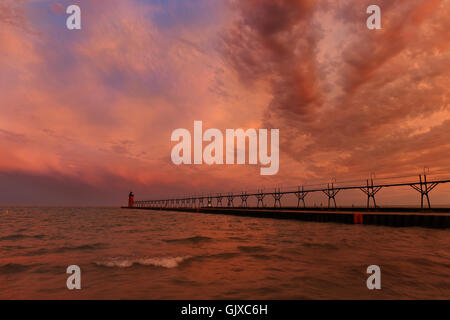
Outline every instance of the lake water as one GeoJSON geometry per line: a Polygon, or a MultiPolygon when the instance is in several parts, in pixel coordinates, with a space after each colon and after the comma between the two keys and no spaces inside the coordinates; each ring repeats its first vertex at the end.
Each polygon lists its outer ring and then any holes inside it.
{"type": "Polygon", "coordinates": [[[0,210],[0,299],[394,299],[450,299],[450,230],[418,228],[395,228],[380,226],[352,225],[238,217],[224,215],[119,209],[115,208],[78,208],[4,207],[0,210]],[[66,285],[68,265],[78,265],[81,269],[81,290],[67,290],[66,285]],[[378,265],[381,269],[381,290],[368,290],[366,286],[368,265],[378,265]]]}

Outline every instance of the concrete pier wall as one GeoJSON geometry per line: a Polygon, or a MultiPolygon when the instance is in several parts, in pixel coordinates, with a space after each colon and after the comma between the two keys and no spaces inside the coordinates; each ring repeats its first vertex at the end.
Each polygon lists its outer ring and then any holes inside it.
{"type": "Polygon", "coordinates": [[[450,213],[445,209],[437,210],[437,212],[409,212],[402,209],[398,211],[388,211],[384,210],[375,212],[353,209],[351,211],[339,210],[328,211],[314,210],[287,209],[249,208],[212,208],[208,207],[194,208],[157,208],[153,207],[149,208],[121,207],[127,209],[165,211],[173,211],[188,212],[208,214],[222,214],[246,217],[299,220],[303,221],[326,222],[353,224],[378,225],[397,227],[411,227],[450,228],[450,213]]]}

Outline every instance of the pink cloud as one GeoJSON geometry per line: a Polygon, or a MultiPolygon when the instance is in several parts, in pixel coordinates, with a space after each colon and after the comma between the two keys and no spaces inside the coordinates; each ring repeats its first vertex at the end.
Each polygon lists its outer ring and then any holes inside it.
{"type": "MultiPolygon", "coordinates": [[[[21,22],[43,19],[44,13],[25,3],[0,5],[0,93],[2,98],[0,124],[0,172],[58,179],[62,177],[97,190],[115,189],[124,192],[133,187],[139,196],[247,188],[278,184],[289,185],[330,179],[363,178],[375,171],[381,175],[415,174],[426,165],[436,171],[449,170],[450,141],[449,78],[450,65],[447,32],[450,26],[449,1],[379,1],[383,14],[383,31],[369,31],[365,26],[367,0],[356,5],[351,1],[243,1],[236,2],[218,15],[217,22],[207,28],[199,22],[183,26],[161,26],[151,17],[161,11],[161,7],[133,1],[91,1],[84,9],[86,22],[82,31],[76,34],[55,27],[46,32],[21,22]],[[279,128],[282,147],[280,173],[273,177],[261,177],[256,166],[174,166],[170,160],[170,133],[177,128],[192,129],[193,120],[202,120],[207,128],[279,128]]],[[[46,14],[60,14],[64,8],[55,1],[46,14]]]]}

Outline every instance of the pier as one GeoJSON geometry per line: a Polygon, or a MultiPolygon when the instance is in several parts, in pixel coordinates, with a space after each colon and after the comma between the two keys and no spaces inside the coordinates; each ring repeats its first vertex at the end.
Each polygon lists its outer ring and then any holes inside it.
{"type": "Polygon", "coordinates": [[[210,214],[224,214],[238,216],[324,222],[371,225],[381,225],[397,227],[408,227],[412,226],[438,228],[450,228],[450,208],[432,208],[429,193],[441,184],[449,183],[450,179],[433,180],[427,179],[427,175],[423,174],[415,181],[396,183],[375,184],[373,178],[367,179],[365,184],[349,185],[339,185],[335,182],[329,183],[325,186],[318,188],[309,188],[305,186],[299,186],[293,190],[282,190],[276,187],[273,192],[266,192],[260,189],[255,192],[222,193],[154,200],[147,200],[129,201],[128,206],[122,208],[134,209],[188,212],[210,214]],[[376,203],[375,195],[383,188],[390,188],[393,187],[408,187],[420,194],[420,208],[380,208],[376,203]],[[337,195],[346,190],[360,190],[367,198],[367,208],[338,208],[336,200],[337,195]],[[306,196],[315,192],[323,193],[328,200],[326,208],[306,207],[306,196]],[[282,206],[282,198],[290,194],[295,195],[297,202],[297,207],[282,206]],[[254,197],[257,201],[256,207],[250,208],[247,203],[248,197],[254,197]],[[233,200],[241,200],[237,207],[233,200]],[[271,206],[267,206],[269,199],[273,201],[271,206]]]}

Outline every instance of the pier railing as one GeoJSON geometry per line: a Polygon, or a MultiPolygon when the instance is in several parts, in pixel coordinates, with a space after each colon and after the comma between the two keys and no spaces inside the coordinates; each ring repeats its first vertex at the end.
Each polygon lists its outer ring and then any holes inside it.
{"type": "Polygon", "coordinates": [[[427,174],[418,175],[418,180],[408,182],[386,183],[383,184],[375,183],[373,178],[367,179],[364,184],[344,185],[339,185],[334,182],[329,183],[322,187],[317,187],[299,186],[295,189],[282,191],[279,187],[270,192],[259,189],[254,192],[237,192],[219,193],[203,195],[179,197],[165,199],[151,200],[138,200],[134,202],[134,206],[138,208],[186,208],[203,207],[206,200],[207,207],[235,207],[234,199],[241,199],[240,207],[247,207],[247,199],[250,197],[255,197],[257,201],[257,207],[265,207],[264,201],[267,196],[271,197],[273,201],[273,207],[282,207],[282,198],[286,195],[293,194],[298,199],[297,204],[298,209],[301,207],[306,208],[306,203],[305,199],[308,194],[317,192],[325,194],[328,199],[328,208],[337,208],[336,197],[339,192],[347,190],[361,190],[367,197],[367,208],[370,208],[371,200],[373,204],[373,208],[377,208],[375,196],[381,189],[395,187],[410,187],[420,193],[420,205],[423,210],[426,201],[428,208],[431,208],[429,193],[440,184],[449,183],[450,179],[443,179],[427,180],[427,174]],[[224,205],[222,202],[224,198],[224,205]]]}

